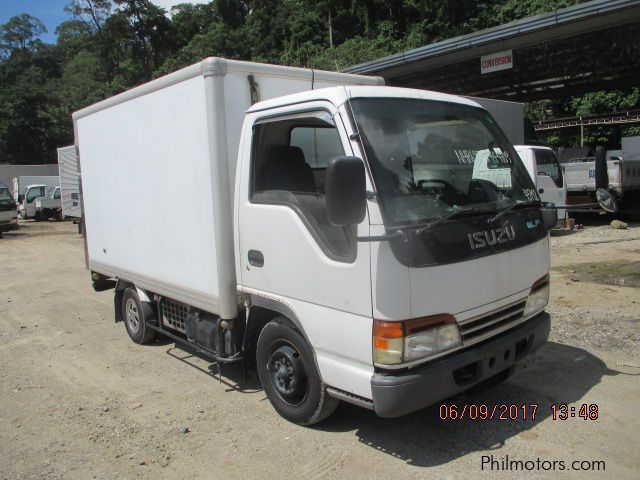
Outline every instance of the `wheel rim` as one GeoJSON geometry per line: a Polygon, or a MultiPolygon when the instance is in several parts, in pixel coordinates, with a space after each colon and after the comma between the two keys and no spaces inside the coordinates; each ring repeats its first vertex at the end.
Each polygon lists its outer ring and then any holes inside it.
{"type": "Polygon", "coordinates": [[[308,389],[307,374],[305,365],[301,355],[292,345],[288,344],[275,345],[270,355],[267,363],[267,367],[273,387],[283,401],[290,405],[295,406],[303,402],[307,395],[308,389]]]}
{"type": "Polygon", "coordinates": [[[138,308],[136,303],[133,298],[128,298],[125,303],[125,315],[127,324],[132,332],[133,333],[137,333],[140,328],[140,318],[138,308]]]}

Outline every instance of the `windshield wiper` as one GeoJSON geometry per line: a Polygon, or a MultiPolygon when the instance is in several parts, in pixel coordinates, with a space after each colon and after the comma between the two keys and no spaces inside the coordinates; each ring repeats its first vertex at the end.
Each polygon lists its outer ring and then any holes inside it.
{"type": "Polygon", "coordinates": [[[393,227],[388,227],[387,230],[394,231],[401,231],[411,229],[415,229],[418,236],[428,231],[434,227],[450,219],[464,215],[482,213],[487,213],[492,211],[484,208],[474,207],[467,207],[465,208],[459,208],[439,218],[430,222],[410,225],[397,226],[393,227]]]}
{"type": "Polygon", "coordinates": [[[516,202],[509,205],[498,211],[494,216],[490,217],[487,221],[490,225],[502,217],[515,208],[518,207],[536,206],[540,204],[540,201],[527,201],[525,202],[516,202]]]}

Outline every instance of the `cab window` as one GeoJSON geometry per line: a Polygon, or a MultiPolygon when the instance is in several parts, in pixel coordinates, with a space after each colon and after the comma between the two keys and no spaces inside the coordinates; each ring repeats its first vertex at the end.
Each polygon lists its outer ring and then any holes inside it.
{"type": "Polygon", "coordinates": [[[558,187],[563,187],[563,182],[562,171],[555,155],[553,151],[549,150],[535,150],[535,156],[538,174],[539,175],[545,175],[550,177],[558,187]]]}
{"type": "Polygon", "coordinates": [[[294,210],[303,222],[325,254],[335,260],[349,262],[355,261],[356,245],[355,226],[339,227],[330,224],[327,220],[324,191],[324,176],[328,162],[334,157],[345,155],[337,129],[327,112],[316,112],[303,116],[274,118],[259,122],[254,127],[252,155],[251,202],[256,203],[281,205],[294,210]]]}
{"type": "Polygon", "coordinates": [[[28,192],[26,196],[26,203],[30,203],[35,199],[39,197],[41,197],[45,195],[45,187],[34,187],[36,188],[31,188],[28,192]]]}

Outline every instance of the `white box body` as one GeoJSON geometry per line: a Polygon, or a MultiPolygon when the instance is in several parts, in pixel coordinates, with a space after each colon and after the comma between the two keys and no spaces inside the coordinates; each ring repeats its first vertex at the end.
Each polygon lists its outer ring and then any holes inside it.
{"type": "Polygon", "coordinates": [[[240,136],[245,112],[255,100],[263,100],[302,91],[343,84],[382,84],[382,79],[295,68],[216,59],[207,59],[200,63],[153,81],[75,113],[74,122],[81,174],[87,262],[89,270],[131,281],[140,287],[216,314],[221,313],[221,304],[236,303],[236,280],[232,215],[233,205],[232,193],[240,136]]]}

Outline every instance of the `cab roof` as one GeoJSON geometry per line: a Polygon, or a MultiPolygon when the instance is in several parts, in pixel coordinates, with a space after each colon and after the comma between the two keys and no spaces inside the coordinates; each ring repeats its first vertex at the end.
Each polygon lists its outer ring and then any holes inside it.
{"type": "Polygon", "coordinates": [[[426,100],[438,101],[472,106],[482,108],[477,102],[464,97],[432,91],[397,87],[379,86],[336,86],[302,92],[270,99],[256,103],[248,109],[246,113],[251,113],[299,103],[314,101],[328,101],[339,107],[349,98],[392,98],[426,100]]]}

